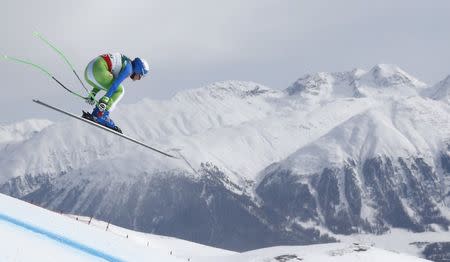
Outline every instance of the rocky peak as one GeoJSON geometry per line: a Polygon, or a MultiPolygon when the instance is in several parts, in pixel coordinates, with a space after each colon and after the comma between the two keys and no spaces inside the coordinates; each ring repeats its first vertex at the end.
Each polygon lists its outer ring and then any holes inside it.
{"type": "Polygon", "coordinates": [[[403,70],[399,67],[395,65],[385,64],[379,64],[374,66],[371,70],[361,77],[361,80],[371,86],[384,88],[402,86],[406,86],[411,87],[420,88],[425,86],[425,84],[410,75],[403,70]]]}

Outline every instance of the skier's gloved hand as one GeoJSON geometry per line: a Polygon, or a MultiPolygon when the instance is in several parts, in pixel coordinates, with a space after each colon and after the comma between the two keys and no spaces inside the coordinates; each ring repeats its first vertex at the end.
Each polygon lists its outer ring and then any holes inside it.
{"type": "Polygon", "coordinates": [[[89,95],[89,96],[85,98],[86,103],[88,103],[90,105],[95,105],[95,100],[93,96],[91,95],[89,95]]]}
{"type": "Polygon", "coordinates": [[[106,110],[107,105],[110,99],[109,97],[105,96],[100,99],[98,107],[101,112],[102,110],[102,112],[106,110]]]}

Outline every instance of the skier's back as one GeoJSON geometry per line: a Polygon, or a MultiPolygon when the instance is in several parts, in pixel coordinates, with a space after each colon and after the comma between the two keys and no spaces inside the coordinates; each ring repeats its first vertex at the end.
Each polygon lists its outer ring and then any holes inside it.
{"type": "Polygon", "coordinates": [[[105,54],[97,57],[88,64],[85,70],[85,79],[93,88],[88,97],[87,102],[92,105],[96,104],[94,98],[101,89],[107,93],[101,98],[90,116],[83,115],[83,117],[89,118],[100,124],[115,130],[121,132],[109,116],[110,112],[112,111],[123,96],[125,92],[123,85],[121,84],[128,76],[134,81],[139,80],[147,74],[149,70],[148,64],[144,59],[136,58],[132,60],[120,53],[116,53],[112,54],[105,54]]]}

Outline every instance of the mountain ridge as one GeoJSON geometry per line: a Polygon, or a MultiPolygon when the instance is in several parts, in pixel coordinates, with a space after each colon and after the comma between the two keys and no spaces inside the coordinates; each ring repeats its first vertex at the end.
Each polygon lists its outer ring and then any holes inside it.
{"type": "Polygon", "coordinates": [[[428,230],[435,224],[444,228],[449,226],[450,213],[445,205],[450,199],[449,184],[450,148],[449,104],[445,100],[431,99],[427,92],[432,89],[397,67],[389,65],[378,65],[368,71],[358,70],[340,73],[320,73],[303,77],[285,90],[272,89],[253,82],[231,81],[218,82],[203,88],[184,91],[167,100],[161,101],[146,99],[134,105],[124,105],[112,116],[127,134],[164,150],[180,149],[187,162],[170,160],[103,133],[74,120],[58,122],[43,129],[28,139],[0,149],[0,161],[3,171],[0,181],[0,191],[41,205],[50,209],[98,217],[126,227],[186,238],[207,244],[234,249],[247,249],[272,245],[332,241],[330,237],[319,232],[313,225],[322,226],[337,234],[348,234],[360,231],[382,233],[393,227],[401,227],[417,231],[428,230]],[[191,224],[194,231],[176,226],[186,219],[190,221],[202,221],[201,225],[191,224]],[[249,239],[239,234],[248,224],[249,239]],[[230,212],[221,213],[219,206],[226,206],[230,212]],[[266,232],[262,236],[253,232],[266,232]]]}

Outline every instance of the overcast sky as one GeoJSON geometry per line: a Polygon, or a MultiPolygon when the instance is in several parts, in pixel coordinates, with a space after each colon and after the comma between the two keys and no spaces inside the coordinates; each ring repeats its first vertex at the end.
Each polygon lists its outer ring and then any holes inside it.
{"type": "MultiPolygon", "coordinates": [[[[100,54],[108,52],[121,52],[132,58],[139,56],[147,59],[150,63],[150,76],[139,82],[124,81],[127,94],[121,102],[127,104],[134,103],[144,97],[156,99],[168,99],[180,90],[201,87],[216,81],[231,80],[249,80],[282,90],[304,74],[322,71],[346,71],[355,68],[369,69],[377,63],[389,63],[397,65],[426,83],[433,84],[450,74],[450,1],[386,0],[369,1],[361,0],[314,0],[309,1],[291,0],[190,0],[165,1],[141,0],[128,1],[118,0],[39,1],[7,0],[2,2],[0,53],[31,60],[44,66],[63,82],[75,89],[82,90],[69,69],[57,55],[32,35],[33,31],[39,31],[66,54],[81,75],[89,61],[100,54]]],[[[31,118],[59,119],[57,115],[32,103],[31,98],[37,98],[79,113],[84,102],[60,89],[51,79],[29,66],[0,61],[0,70],[3,82],[1,87],[0,106],[0,124],[31,118]]]]}

